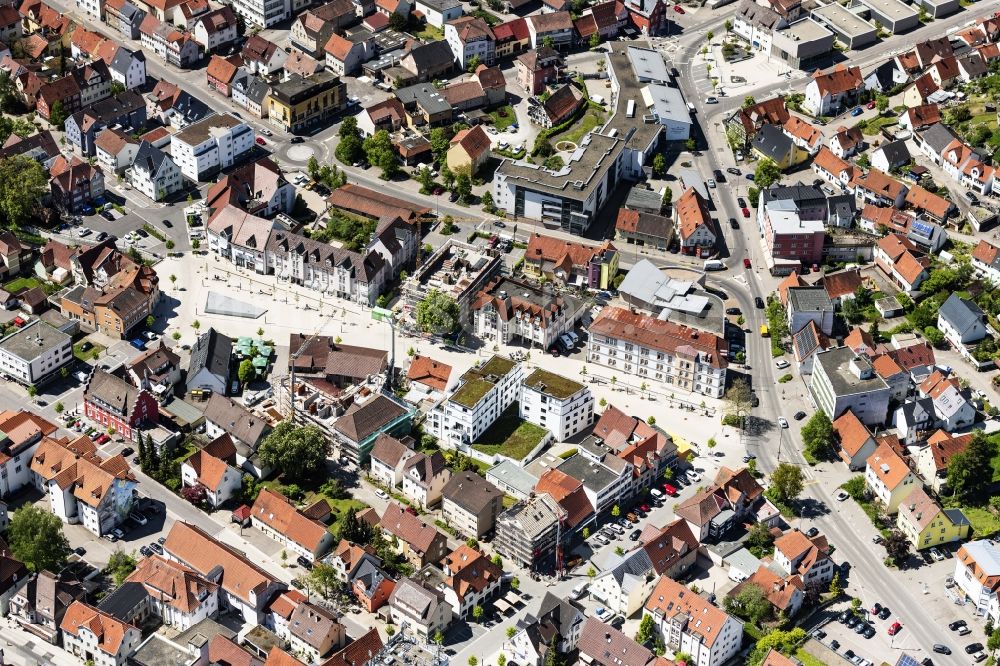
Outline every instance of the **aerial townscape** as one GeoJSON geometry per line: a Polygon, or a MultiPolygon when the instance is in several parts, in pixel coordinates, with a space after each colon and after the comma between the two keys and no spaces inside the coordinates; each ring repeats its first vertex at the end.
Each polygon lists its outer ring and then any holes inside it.
{"type": "Polygon", "coordinates": [[[1000,165],[1000,0],[0,0],[0,666],[870,666],[997,665],[1000,648],[1000,165]]]}

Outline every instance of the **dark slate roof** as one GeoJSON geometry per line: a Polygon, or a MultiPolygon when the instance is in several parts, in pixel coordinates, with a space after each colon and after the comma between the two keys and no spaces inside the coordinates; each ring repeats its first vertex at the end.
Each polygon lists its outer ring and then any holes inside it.
{"type": "Polygon", "coordinates": [[[639,549],[627,555],[609,571],[619,585],[621,585],[626,575],[638,577],[644,576],[653,570],[653,565],[648,555],[644,549],[639,549]]]}
{"type": "Polygon", "coordinates": [[[99,610],[123,622],[130,622],[135,615],[136,609],[145,604],[148,594],[144,585],[137,582],[125,582],[102,600],[98,606],[99,610]]]}
{"type": "Polygon", "coordinates": [[[877,150],[883,153],[891,166],[897,166],[907,164],[911,157],[904,140],[896,140],[884,144],[877,150]]]}
{"type": "Polygon", "coordinates": [[[417,73],[427,70],[434,70],[446,63],[450,63],[454,61],[454,56],[449,45],[446,41],[442,40],[426,44],[422,44],[412,48],[408,54],[412,57],[417,68],[417,73]]]}
{"type": "Polygon", "coordinates": [[[262,105],[270,90],[270,85],[263,80],[255,77],[256,78],[251,79],[248,87],[246,93],[247,98],[256,104],[262,105]]]}
{"type": "Polygon", "coordinates": [[[983,319],[985,315],[976,303],[971,300],[962,298],[953,293],[940,307],[939,312],[940,317],[945,318],[960,335],[983,319]]]}
{"type": "Polygon", "coordinates": [[[753,139],[753,147],[762,154],[778,162],[782,161],[782,157],[790,152],[793,143],[791,138],[786,135],[778,128],[772,125],[764,125],[753,139]]]}
{"type": "Polygon", "coordinates": [[[143,51],[138,51],[134,52],[124,47],[119,47],[110,65],[110,69],[125,75],[134,60],[145,61],[145,57],[143,51]]]}
{"type": "Polygon", "coordinates": [[[940,155],[949,144],[957,138],[955,134],[946,126],[941,123],[936,123],[919,134],[921,139],[930,146],[936,155],[940,155]]]}
{"type": "Polygon", "coordinates": [[[199,337],[192,349],[188,372],[189,382],[200,369],[206,368],[213,374],[228,381],[230,361],[232,350],[232,339],[210,328],[207,332],[199,337]]]}
{"type": "Polygon", "coordinates": [[[867,79],[874,76],[878,83],[881,90],[885,91],[894,87],[895,83],[894,76],[896,69],[896,64],[894,59],[889,59],[878,66],[864,77],[867,79]]]}
{"type": "Polygon", "coordinates": [[[137,168],[151,175],[155,175],[159,170],[164,161],[167,159],[167,155],[162,151],[146,141],[142,141],[138,149],[132,164],[132,168],[137,168]]]}

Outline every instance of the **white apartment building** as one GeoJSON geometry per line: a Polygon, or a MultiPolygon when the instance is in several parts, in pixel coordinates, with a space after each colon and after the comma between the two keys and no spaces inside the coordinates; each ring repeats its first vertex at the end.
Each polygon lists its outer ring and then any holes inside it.
{"type": "Polygon", "coordinates": [[[180,170],[167,154],[144,140],[140,145],[130,167],[125,174],[130,184],[147,197],[154,201],[159,201],[180,190],[184,182],[180,170]]]}
{"type": "MultiPolygon", "coordinates": [[[[495,58],[495,37],[490,27],[481,18],[469,16],[447,21],[443,26],[445,39],[462,69],[467,68],[469,62],[473,57],[478,57],[482,64],[491,65],[495,58]]],[[[462,10],[461,4],[456,2],[459,17],[462,10]]],[[[417,8],[421,8],[422,0],[417,0],[417,8]]],[[[445,0],[446,4],[451,0],[445,0]]]]}
{"type": "Polygon", "coordinates": [[[446,400],[442,402],[429,413],[426,425],[428,433],[437,437],[441,445],[446,448],[464,448],[478,439],[503,412],[518,398],[523,377],[523,367],[510,359],[494,356],[484,364],[470,370],[462,377],[460,387],[446,400]]]}
{"type": "Polygon", "coordinates": [[[210,116],[185,128],[171,137],[171,155],[185,177],[195,182],[205,180],[222,169],[230,167],[254,146],[254,132],[251,127],[232,114],[210,116]]]}
{"type": "Polygon", "coordinates": [[[60,369],[73,361],[72,338],[43,321],[37,319],[0,340],[0,374],[9,377],[26,386],[37,385],[53,377],[60,369]]]}
{"type": "Polygon", "coordinates": [[[247,24],[268,28],[291,17],[291,8],[289,0],[234,0],[232,7],[235,12],[244,17],[247,24]]]}
{"type": "Polygon", "coordinates": [[[727,365],[728,343],[713,334],[616,307],[605,307],[591,325],[588,355],[590,361],[611,368],[617,372],[664,384],[668,390],[722,397],[725,390],[727,365]]]}
{"type": "Polygon", "coordinates": [[[123,666],[136,650],[142,640],[141,632],[136,626],[122,622],[107,614],[80,601],[74,601],[66,611],[60,626],[64,647],[66,651],[84,661],[99,666],[123,666]]]}
{"type": "Polygon", "coordinates": [[[888,407],[891,391],[889,385],[874,372],[870,361],[864,356],[857,355],[847,346],[816,353],[809,388],[817,405],[826,412],[830,420],[834,420],[850,409],[866,426],[883,425],[888,417],[888,407]]]}
{"type": "Polygon", "coordinates": [[[76,0],[76,5],[86,14],[101,22],[104,11],[104,2],[101,0],[76,0]]]}
{"type": "Polygon", "coordinates": [[[742,641],[743,622],[729,615],[700,595],[693,593],[690,589],[666,576],[662,576],[645,605],[643,614],[653,617],[668,652],[683,652],[691,656],[688,663],[698,666],[720,666],[730,660],[740,649],[742,641]]]}
{"type": "Polygon", "coordinates": [[[521,418],[549,430],[557,441],[566,441],[593,423],[594,415],[594,399],[589,388],[577,382],[539,368],[525,379],[522,386],[520,401],[520,414],[521,418]]]}
{"type": "Polygon", "coordinates": [[[954,580],[968,601],[974,606],[976,615],[985,616],[995,625],[1000,623],[1000,599],[997,594],[1000,589],[1000,549],[995,542],[983,539],[969,542],[963,545],[956,554],[954,580]]]}
{"type": "MultiPolygon", "coordinates": [[[[423,14],[427,23],[440,29],[446,26],[445,24],[462,16],[463,12],[463,8],[462,3],[458,0],[415,0],[414,8],[423,14]]],[[[445,27],[446,33],[447,40],[447,30],[445,27]]],[[[483,60],[486,63],[485,57],[483,60]]]]}

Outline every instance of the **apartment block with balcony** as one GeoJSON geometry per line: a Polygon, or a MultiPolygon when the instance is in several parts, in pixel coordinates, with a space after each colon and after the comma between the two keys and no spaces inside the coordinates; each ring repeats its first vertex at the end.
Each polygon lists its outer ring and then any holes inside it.
{"type": "Polygon", "coordinates": [[[592,424],[594,419],[594,399],[589,389],[580,383],[539,368],[524,379],[520,399],[520,414],[521,418],[549,430],[557,441],[566,441],[592,424]]]}

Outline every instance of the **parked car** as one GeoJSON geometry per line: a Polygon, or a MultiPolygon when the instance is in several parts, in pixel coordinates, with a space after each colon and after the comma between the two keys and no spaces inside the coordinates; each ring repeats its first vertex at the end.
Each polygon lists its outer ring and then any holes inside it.
{"type": "Polygon", "coordinates": [[[313,563],[303,555],[297,556],[296,562],[302,567],[306,569],[313,569],[313,563]]]}
{"type": "Polygon", "coordinates": [[[776,368],[781,369],[788,368],[790,364],[787,360],[783,359],[778,359],[775,363],[776,368]]]}
{"type": "Polygon", "coordinates": [[[866,105],[866,108],[869,110],[874,109],[876,106],[876,102],[873,100],[866,105]]]}
{"type": "Polygon", "coordinates": [[[290,143],[295,144],[300,144],[304,142],[304,139],[301,137],[295,136],[297,137],[293,137],[290,141],[290,143]]]}
{"type": "Polygon", "coordinates": [[[732,229],[739,229],[739,224],[736,218],[730,217],[729,220],[729,224],[732,229]]]}
{"type": "Polygon", "coordinates": [[[943,561],[945,558],[943,554],[935,547],[931,547],[929,551],[930,556],[937,562],[943,561]]]}
{"type": "Polygon", "coordinates": [[[835,493],[835,500],[843,502],[849,498],[849,494],[845,491],[841,489],[835,493]]]}
{"type": "Polygon", "coordinates": [[[860,116],[863,112],[863,110],[861,107],[857,107],[851,111],[851,116],[854,117],[860,116]]]}
{"type": "Polygon", "coordinates": [[[375,495],[381,499],[386,500],[390,500],[389,495],[382,490],[380,489],[375,489],[375,495]]]}
{"type": "Polygon", "coordinates": [[[819,529],[814,526],[808,529],[805,533],[807,537],[811,538],[817,536],[819,533],[819,529]]]}
{"type": "Polygon", "coordinates": [[[129,514],[129,518],[130,518],[140,525],[145,525],[149,522],[145,515],[139,512],[134,511],[129,514]]]}
{"type": "Polygon", "coordinates": [[[632,531],[629,535],[629,539],[632,541],[637,541],[641,535],[641,529],[637,529],[632,531]]]}
{"type": "Polygon", "coordinates": [[[784,417],[780,417],[779,416],[778,421],[779,426],[783,429],[785,429],[789,428],[789,425],[787,421],[784,417]]]}
{"type": "Polygon", "coordinates": [[[742,214],[744,218],[750,218],[750,212],[748,208],[744,207],[741,210],[741,214],[742,214]]]}
{"type": "Polygon", "coordinates": [[[593,540],[596,541],[602,545],[607,545],[611,542],[601,533],[599,533],[593,536],[593,540]]]}
{"type": "Polygon", "coordinates": [[[755,297],[755,306],[759,309],[763,309],[765,306],[763,299],[759,296],[755,297]]]}
{"type": "Polygon", "coordinates": [[[675,5],[672,10],[679,14],[685,14],[685,10],[679,5],[675,5]]]}
{"type": "Polygon", "coordinates": [[[891,612],[888,606],[883,606],[882,610],[878,613],[879,619],[886,620],[891,616],[891,612]]]}
{"type": "Polygon", "coordinates": [[[748,257],[743,259],[743,264],[745,269],[750,269],[751,267],[751,261],[748,257]]]}
{"type": "Polygon", "coordinates": [[[803,411],[797,411],[793,416],[794,419],[798,421],[803,419],[806,415],[807,414],[803,411]]]}
{"type": "Polygon", "coordinates": [[[950,630],[955,631],[961,628],[966,626],[966,620],[958,620],[949,624],[948,626],[950,630]]]}
{"type": "Polygon", "coordinates": [[[941,654],[947,655],[951,655],[951,650],[948,646],[941,644],[934,644],[932,648],[934,652],[941,654]]]}
{"type": "Polygon", "coordinates": [[[964,651],[968,654],[972,654],[983,650],[983,647],[981,643],[976,642],[965,646],[964,651]]]}
{"type": "Polygon", "coordinates": [[[152,549],[148,546],[143,545],[139,550],[140,554],[146,557],[150,557],[153,553],[152,549]]]}
{"type": "Polygon", "coordinates": [[[730,307],[725,310],[726,315],[739,315],[742,313],[741,312],[740,308],[736,307],[730,307]]]}
{"type": "Polygon", "coordinates": [[[742,173],[740,169],[734,167],[730,167],[726,169],[727,173],[738,176],[742,175],[742,173]]]}
{"type": "Polygon", "coordinates": [[[891,636],[895,636],[902,629],[902,625],[897,621],[892,624],[889,628],[887,633],[891,636]]]}

